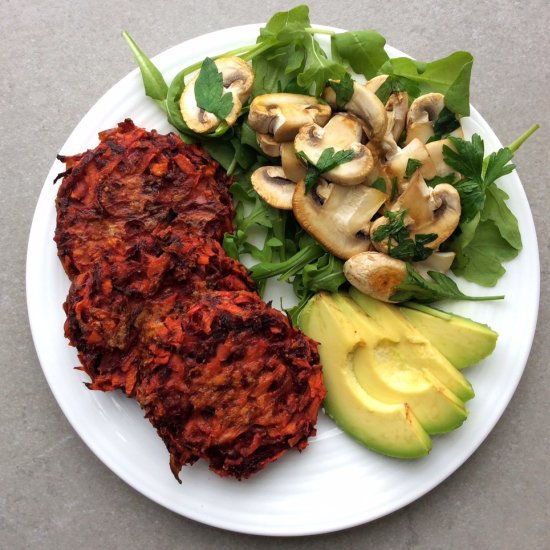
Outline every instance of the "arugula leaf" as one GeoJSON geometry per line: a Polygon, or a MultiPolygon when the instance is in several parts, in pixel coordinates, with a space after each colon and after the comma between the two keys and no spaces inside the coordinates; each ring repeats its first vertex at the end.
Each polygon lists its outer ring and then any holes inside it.
{"type": "Polygon", "coordinates": [[[405,173],[405,177],[407,178],[411,178],[414,173],[417,170],[422,167],[422,161],[413,158],[409,158],[407,164],[405,173]]]}
{"type": "Polygon", "coordinates": [[[276,39],[284,32],[291,36],[293,32],[300,31],[306,28],[310,27],[309,12],[309,8],[305,5],[300,5],[286,12],[282,11],[274,14],[267,23],[266,26],[260,29],[260,35],[258,42],[264,41],[267,39],[276,39]]]}
{"type": "Polygon", "coordinates": [[[331,88],[335,91],[337,108],[344,109],[346,105],[351,99],[353,95],[353,80],[347,71],[342,78],[338,81],[333,80],[329,80],[328,85],[331,88]]]}
{"type": "Polygon", "coordinates": [[[206,57],[203,62],[195,84],[195,96],[198,107],[217,116],[220,119],[225,119],[229,114],[233,108],[233,97],[231,93],[223,93],[223,76],[219,71],[214,61],[210,58],[206,57]]]}
{"type": "Polygon", "coordinates": [[[319,179],[320,175],[333,169],[340,165],[352,161],[355,154],[351,149],[336,151],[332,146],[323,150],[316,164],[302,151],[300,151],[295,154],[307,163],[308,167],[304,181],[305,185],[305,192],[307,193],[319,179]]]}
{"type": "Polygon", "coordinates": [[[166,112],[166,107],[163,101],[167,98],[168,87],[160,71],[138,46],[131,36],[125,30],[122,34],[135,58],[140,70],[146,95],[155,100],[160,107],[166,112]]]}
{"type": "Polygon", "coordinates": [[[410,263],[407,263],[407,274],[404,281],[395,287],[397,291],[389,298],[393,302],[414,301],[424,303],[429,303],[440,300],[449,299],[457,300],[480,301],[503,299],[505,296],[492,296],[476,297],[468,296],[462,293],[454,281],[447,276],[439,272],[431,271],[427,272],[432,281],[424,279],[414,268],[410,263]]]}
{"type": "Polygon", "coordinates": [[[288,280],[290,277],[309,263],[323,255],[324,251],[322,247],[316,243],[311,243],[302,248],[291,257],[285,261],[272,263],[264,262],[254,265],[250,270],[250,274],[253,280],[258,281],[278,275],[280,275],[280,280],[288,280]]]}
{"type": "Polygon", "coordinates": [[[340,59],[348,63],[355,72],[363,75],[368,79],[372,78],[380,73],[380,68],[390,59],[384,48],[386,41],[384,37],[377,32],[372,30],[366,31],[356,31],[340,33],[335,34],[332,38],[332,49],[340,59]]]}
{"type": "Polygon", "coordinates": [[[297,82],[299,86],[311,90],[312,95],[320,96],[328,80],[339,80],[343,79],[346,72],[345,67],[333,60],[328,58],[319,44],[311,34],[305,33],[303,37],[303,42],[308,54],[305,57],[305,62],[302,70],[297,77],[297,82]]]}

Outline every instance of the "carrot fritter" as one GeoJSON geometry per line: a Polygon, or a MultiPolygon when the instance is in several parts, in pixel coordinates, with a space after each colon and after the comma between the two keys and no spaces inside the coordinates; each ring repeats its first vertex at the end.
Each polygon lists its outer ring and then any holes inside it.
{"type": "MultiPolygon", "coordinates": [[[[177,476],[182,466],[202,458],[208,462],[211,470],[220,475],[246,478],[278,458],[291,447],[301,450],[307,445],[307,438],[314,434],[318,411],[325,394],[316,346],[310,339],[292,327],[285,316],[263,302],[257,294],[249,292],[209,292],[202,293],[196,302],[184,313],[176,308],[147,315],[140,333],[140,342],[146,349],[136,393],[136,398],[166,444],[171,456],[170,463],[173,473],[177,476]]],[[[151,309],[158,307],[152,302],[151,309]]]]}
{"type": "MultiPolygon", "coordinates": [[[[116,128],[100,133],[100,143],[95,149],[70,157],[59,157],[67,166],[57,197],[57,224],[55,234],[59,257],[69,277],[92,268],[98,262],[119,263],[134,262],[143,250],[159,256],[165,245],[175,238],[180,241],[199,237],[221,241],[225,232],[232,232],[234,210],[228,187],[230,182],[222,169],[200,147],[184,144],[176,134],[163,135],[136,127],[129,119],[116,128]]],[[[148,258],[138,257],[137,265],[144,265],[148,258]]]]}
{"type": "Polygon", "coordinates": [[[175,134],[163,135],[138,128],[128,119],[113,129],[101,133],[97,148],[72,157],[60,157],[67,165],[57,197],[57,223],[55,238],[60,259],[72,283],[64,306],[67,316],[64,334],[77,349],[82,370],[91,378],[88,388],[103,391],[120,390],[137,400],[169,449],[171,468],[177,479],[182,466],[203,458],[217,475],[247,478],[292,448],[302,450],[315,429],[317,414],[325,394],[316,344],[289,324],[287,317],[261,300],[244,266],[226,255],[220,243],[225,232],[232,231],[234,210],[228,189],[230,178],[200,147],[184,144],[175,134]]]}
{"type": "Polygon", "coordinates": [[[168,295],[170,308],[174,300],[181,312],[195,296],[207,290],[254,290],[255,286],[243,265],[226,255],[219,243],[194,239],[184,243],[172,243],[157,261],[157,268],[149,270],[131,269],[119,264],[98,263],[90,271],[79,274],[74,279],[64,306],[67,317],[65,324],[65,335],[77,349],[83,370],[91,377],[90,389],[108,391],[122,388],[128,396],[133,395],[138,372],[140,357],[135,350],[137,334],[140,326],[149,315],[151,304],[163,302],[168,295]]]}

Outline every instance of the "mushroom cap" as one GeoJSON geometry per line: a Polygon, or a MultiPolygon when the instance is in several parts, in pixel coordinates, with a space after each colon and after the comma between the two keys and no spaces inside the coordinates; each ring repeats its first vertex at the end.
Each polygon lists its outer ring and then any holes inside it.
{"type": "Polygon", "coordinates": [[[351,149],[354,153],[353,159],[324,173],[323,177],[328,180],[343,185],[355,185],[364,182],[374,163],[371,152],[360,142],[362,135],[362,127],[358,120],[351,115],[340,113],[331,118],[324,128],[313,123],[303,126],[298,133],[294,141],[294,147],[296,151],[303,152],[316,165],[324,150],[331,147],[338,151],[351,149]]]}
{"type": "Polygon", "coordinates": [[[281,164],[286,178],[294,182],[297,182],[304,178],[307,172],[307,168],[296,155],[296,152],[293,141],[291,141],[280,144],[281,164]]]}
{"type": "MultiPolygon", "coordinates": [[[[440,184],[431,189],[427,186],[421,174],[418,170],[413,176],[405,190],[399,197],[390,210],[397,211],[407,210],[406,225],[410,235],[435,233],[438,237],[433,241],[426,244],[426,248],[436,250],[454,231],[458,225],[460,219],[461,209],[460,197],[458,191],[450,184],[440,184]]],[[[371,236],[382,225],[389,221],[386,217],[377,219],[371,226],[371,236]]],[[[381,252],[387,253],[389,244],[385,241],[373,242],[373,246],[381,252]]]]}
{"type": "Polygon", "coordinates": [[[285,93],[276,93],[257,96],[251,103],[248,118],[249,125],[258,132],[272,135],[278,143],[293,140],[300,128],[306,124],[314,122],[322,126],[328,121],[332,112],[330,106],[319,102],[315,97],[297,94],[285,93]]]}
{"type": "Polygon", "coordinates": [[[410,106],[407,117],[407,133],[405,143],[407,144],[415,138],[419,139],[425,144],[430,137],[434,135],[433,126],[434,123],[445,106],[443,94],[434,92],[420,96],[413,101],[410,106]]]}
{"type": "Polygon", "coordinates": [[[381,140],[385,134],[387,122],[385,107],[376,94],[369,90],[363,85],[354,82],[352,97],[345,107],[348,112],[353,114],[361,119],[365,132],[370,139],[381,140]]]}
{"type": "Polygon", "coordinates": [[[345,260],[358,253],[370,249],[369,229],[371,219],[386,199],[386,194],[378,190],[361,184],[350,187],[333,184],[326,199],[321,199],[314,189],[306,194],[304,181],[300,181],[296,186],[292,201],[293,212],[295,217],[303,229],[318,241],[330,252],[334,255],[345,260]]]}
{"type": "Polygon", "coordinates": [[[353,256],[344,263],[343,270],[345,276],[352,286],[365,294],[382,301],[390,302],[390,297],[394,294],[396,286],[403,282],[407,274],[406,263],[382,253],[373,251],[366,251],[353,256]]]}
{"type": "MultiPolygon", "coordinates": [[[[234,56],[219,58],[214,61],[218,70],[222,74],[224,89],[224,93],[230,92],[233,97],[233,108],[225,119],[229,127],[235,123],[240,113],[243,102],[247,99],[251,92],[254,76],[251,67],[240,58],[234,56]]],[[[195,86],[198,75],[197,73],[186,85],[181,96],[179,105],[184,121],[191,130],[202,134],[211,132],[221,123],[221,119],[213,114],[201,109],[197,105],[195,94],[195,86]]]]}
{"type": "Polygon", "coordinates": [[[271,206],[285,210],[292,210],[292,200],[296,184],[287,178],[281,166],[264,166],[255,170],[251,176],[251,182],[253,187],[260,197],[271,206]]]}

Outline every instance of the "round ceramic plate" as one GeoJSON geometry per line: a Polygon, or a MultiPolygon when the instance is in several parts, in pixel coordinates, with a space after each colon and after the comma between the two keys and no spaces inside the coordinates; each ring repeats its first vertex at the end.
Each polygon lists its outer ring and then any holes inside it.
{"type": "MultiPolygon", "coordinates": [[[[251,479],[241,482],[217,477],[201,462],[181,471],[182,485],[177,484],[168,467],[168,454],[162,442],[135,402],[118,393],[93,392],[84,387],[85,376],[72,368],[78,364],[76,353],[63,336],[64,313],[61,309],[70,284],[57,257],[53,238],[56,218],[54,204],[57,187],[51,182],[65,167],[56,160],[47,176],[35,213],[29,240],[27,264],[27,300],[32,334],[42,368],[58,403],[74,428],[94,453],[116,474],[147,497],[183,516],[228,530],[265,535],[302,535],[334,531],[373,520],[405,506],[435,487],[459,467],[475,450],[490,432],[508,404],[519,381],[528,357],[536,324],[539,294],[539,272],[537,242],[531,213],[518,176],[514,173],[503,178],[500,184],[510,196],[510,205],[519,220],[524,247],[518,258],[506,266],[507,272],[493,292],[506,295],[505,301],[478,303],[444,304],[447,308],[492,326],[500,335],[496,350],[491,357],[465,372],[477,394],[469,404],[470,414],[464,425],[453,433],[434,438],[433,450],[427,458],[411,461],[392,459],[371,452],[344,434],[322,412],[319,417],[318,434],[303,453],[290,452],[251,479]],[[516,337],[521,326],[521,338],[516,337]]],[[[61,150],[62,154],[71,155],[96,146],[98,133],[129,117],[139,126],[164,132],[172,130],[154,102],[145,97],[137,68],[105,94],[79,123],[61,150]]],[[[169,82],[180,69],[194,62],[255,41],[260,25],[248,25],[215,32],[187,41],[157,56],[154,60],[169,82]]],[[[500,143],[485,121],[474,109],[470,118],[463,122],[467,133],[478,132],[483,136],[488,151],[498,148],[500,143]]],[[[461,281],[465,293],[480,294],[487,291],[461,281]]],[[[389,55],[403,55],[389,47],[389,55]]]]}

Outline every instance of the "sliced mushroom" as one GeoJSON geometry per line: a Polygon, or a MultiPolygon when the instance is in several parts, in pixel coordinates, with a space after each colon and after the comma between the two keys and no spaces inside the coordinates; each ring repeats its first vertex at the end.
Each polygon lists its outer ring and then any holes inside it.
{"type": "Polygon", "coordinates": [[[324,128],[313,123],[303,126],[298,133],[294,141],[295,151],[302,152],[316,165],[324,150],[332,147],[335,151],[348,150],[353,150],[353,158],[348,162],[342,164],[322,174],[326,180],[343,185],[354,185],[364,182],[373,165],[372,153],[360,142],[362,135],[362,127],[358,120],[351,115],[340,113],[333,116],[324,128]]]}
{"type": "Polygon", "coordinates": [[[257,133],[256,136],[258,144],[260,148],[267,156],[274,157],[279,157],[281,153],[280,148],[281,144],[276,141],[270,134],[257,133]]]}
{"type": "Polygon", "coordinates": [[[369,231],[372,218],[386,199],[385,193],[361,184],[350,187],[346,187],[334,184],[326,199],[319,196],[314,189],[306,194],[304,182],[300,181],[296,186],[292,201],[294,215],[302,228],[323,245],[326,249],[339,258],[346,259],[360,252],[368,250],[370,246],[369,231]]]}
{"type": "MultiPolygon", "coordinates": [[[[405,225],[411,236],[418,234],[428,234],[433,233],[438,236],[435,240],[424,245],[428,248],[435,250],[453,233],[459,222],[461,211],[460,197],[457,190],[450,184],[440,184],[431,189],[427,186],[420,172],[416,171],[405,190],[390,209],[395,212],[406,210],[405,225]]],[[[380,227],[389,221],[385,216],[375,221],[371,227],[371,236],[380,227]]],[[[379,251],[387,253],[388,249],[387,239],[383,241],[373,242],[374,247],[379,251]]]]}
{"type": "Polygon", "coordinates": [[[407,131],[405,145],[418,138],[422,143],[426,143],[434,134],[433,126],[444,107],[444,98],[443,94],[437,93],[429,93],[419,97],[413,101],[409,109],[407,119],[407,131]]]}
{"type": "Polygon", "coordinates": [[[395,292],[395,287],[404,281],[407,274],[406,263],[382,253],[373,251],[367,251],[353,256],[344,263],[343,270],[345,276],[350,283],[361,292],[381,301],[390,302],[390,298],[395,292]]]}
{"type": "Polygon", "coordinates": [[[377,75],[371,79],[366,82],[364,86],[369,90],[375,94],[378,90],[387,79],[389,75],[377,75]]]}
{"type": "Polygon", "coordinates": [[[381,140],[385,135],[387,123],[385,107],[376,94],[369,90],[363,85],[354,82],[353,93],[352,97],[345,107],[346,111],[355,115],[361,119],[366,135],[372,140],[381,140]]]}
{"type": "Polygon", "coordinates": [[[259,168],[254,171],[251,177],[252,186],[261,198],[270,205],[276,208],[287,210],[292,210],[292,198],[295,190],[296,184],[287,178],[281,166],[265,166],[259,168]]]}
{"type": "Polygon", "coordinates": [[[385,106],[388,114],[388,120],[387,131],[390,131],[395,141],[397,142],[401,136],[402,133],[405,128],[408,111],[408,94],[405,92],[396,92],[391,94],[385,106]]]}
{"type": "Polygon", "coordinates": [[[436,174],[436,168],[431,158],[425,145],[419,139],[415,139],[402,149],[389,160],[388,167],[389,174],[398,178],[398,180],[405,178],[407,166],[410,159],[419,160],[422,164],[420,170],[421,174],[427,179],[432,179],[436,174]]]}
{"type": "Polygon", "coordinates": [[[276,141],[280,143],[293,140],[300,128],[306,124],[314,122],[322,127],[327,123],[331,115],[331,107],[319,102],[315,97],[297,94],[285,93],[275,93],[257,96],[251,103],[250,108],[248,122],[251,127],[259,133],[272,135],[276,141]]]}
{"type": "Polygon", "coordinates": [[[293,142],[291,141],[280,144],[281,164],[286,177],[292,181],[297,182],[304,178],[308,169],[299,159],[296,154],[296,150],[293,142]]]}
{"type": "MultiPolygon", "coordinates": [[[[225,120],[230,127],[235,123],[242,109],[242,105],[249,96],[253,85],[254,75],[250,66],[240,58],[235,56],[220,58],[214,61],[223,78],[224,93],[231,93],[233,97],[233,108],[225,120]]],[[[216,129],[221,122],[217,116],[198,107],[195,95],[195,85],[198,73],[185,87],[180,99],[180,109],[184,120],[188,127],[198,133],[208,133],[216,129]]]]}

